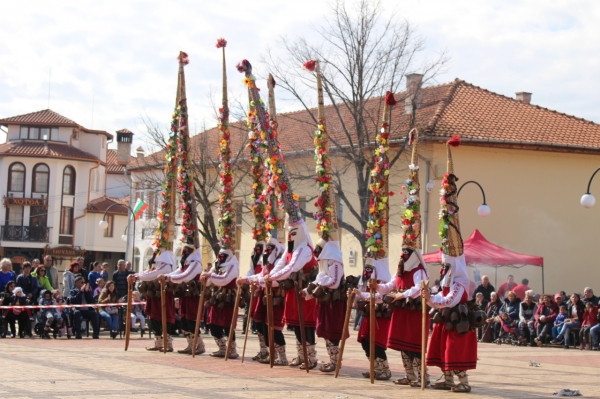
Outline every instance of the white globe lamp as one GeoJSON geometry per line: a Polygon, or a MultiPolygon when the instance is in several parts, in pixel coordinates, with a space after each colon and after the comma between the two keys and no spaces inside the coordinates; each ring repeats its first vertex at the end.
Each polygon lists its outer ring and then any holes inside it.
{"type": "Polygon", "coordinates": [[[122,241],[127,241],[128,236],[125,234],[124,233],[121,237],[122,241]]]}
{"type": "Polygon", "coordinates": [[[108,228],[109,224],[106,220],[103,220],[99,222],[99,225],[100,229],[105,230],[108,228]]]}
{"type": "Polygon", "coordinates": [[[485,204],[483,204],[478,207],[478,215],[481,217],[488,217],[491,212],[491,210],[489,206],[485,204]]]}
{"type": "Polygon", "coordinates": [[[586,208],[590,208],[594,206],[595,204],[595,197],[592,195],[588,193],[589,194],[584,194],[581,198],[580,202],[583,207],[586,208]]]}

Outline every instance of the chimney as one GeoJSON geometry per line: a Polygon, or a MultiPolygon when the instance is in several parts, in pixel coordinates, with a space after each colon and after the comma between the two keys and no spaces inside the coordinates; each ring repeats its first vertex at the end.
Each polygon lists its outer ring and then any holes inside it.
{"type": "Polygon", "coordinates": [[[117,163],[121,165],[125,165],[129,163],[130,158],[131,154],[131,146],[133,137],[133,133],[127,129],[123,129],[116,132],[117,134],[117,163]]]}
{"type": "Polygon", "coordinates": [[[422,83],[423,74],[414,73],[406,75],[406,87],[405,110],[405,114],[409,114],[413,112],[413,101],[417,109],[419,108],[420,95],[420,91],[422,83]]]}
{"type": "Polygon", "coordinates": [[[529,104],[531,103],[531,99],[532,93],[524,92],[517,92],[516,95],[516,100],[524,103],[529,104]]]}
{"type": "Polygon", "coordinates": [[[141,146],[136,149],[136,151],[137,159],[139,160],[144,158],[145,154],[144,150],[141,146]]]}

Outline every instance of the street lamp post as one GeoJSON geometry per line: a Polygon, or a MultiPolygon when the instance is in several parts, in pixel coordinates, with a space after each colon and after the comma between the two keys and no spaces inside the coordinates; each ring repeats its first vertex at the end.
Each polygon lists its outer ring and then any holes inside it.
{"type": "MultiPolygon", "coordinates": [[[[117,206],[121,206],[125,207],[130,211],[132,216],[136,213],[127,205],[118,203],[115,203],[108,207],[104,213],[102,219],[99,223],[99,228],[105,231],[108,227],[108,223],[105,218],[109,210],[113,207],[117,206]]],[[[131,258],[132,266],[135,262],[134,258],[135,242],[135,220],[133,220],[133,230],[132,247],[131,258]]],[[[127,240],[127,226],[124,233],[121,237],[122,240],[125,241],[127,240]]]]}
{"type": "Polygon", "coordinates": [[[588,183],[587,192],[582,196],[580,201],[581,205],[585,208],[590,208],[594,206],[595,204],[595,198],[590,192],[591,185],[593,180],[595,176],[600,170],[600,168],[598,168],[592,175],[588,183]]]}
{"type": "Polygon", "coordinates": [[[485,193],[482,187],[478,182],[474,181],[468,181],[461,185],[461,186],[458,191],[457,196],[458,197],[459,196],[462,189],[467,185],[472,183],[478,186],[482,194],[483,198],[483,204],[478,207],[478,211],[477,211],[479,216],[484,217],[488,216],[491,212],[491,211],[490,207],[486,204],[486,198],[485,193]]]}

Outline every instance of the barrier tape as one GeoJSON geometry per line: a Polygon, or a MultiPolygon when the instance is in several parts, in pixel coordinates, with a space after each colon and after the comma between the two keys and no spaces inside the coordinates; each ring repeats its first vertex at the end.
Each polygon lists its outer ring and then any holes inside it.
{"type": "MultiPolygon", "coordinates": [[[[127,306],[126,302],[121,303],[111,304],[85,304],[77,305],[79,304],[66,305],[68,304],[60,305],[30,305],[8,306],[0,306],[0,310],[23,309],[49,309],[53,308],[56,309],[79,308],[84,308],[92,307],[90,308],[103,307],[112,307],[127,306]]],[[[132,305],[145,305],[147,302],[133,302],[132,305]]]]}

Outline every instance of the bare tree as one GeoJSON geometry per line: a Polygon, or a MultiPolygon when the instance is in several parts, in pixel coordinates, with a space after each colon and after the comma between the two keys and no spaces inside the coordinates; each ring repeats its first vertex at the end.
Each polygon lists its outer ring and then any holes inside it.
{"type": "MultiPolygon", "coordinates": [[[[418,72],[424,76],[416,91],[420,90],[422,84],[434,78],[446,65],[448,58],[444,52],[432,61],[419,63],[418,56],[424,49],[424,40],[417,35],[413,26],[393,12],[388,14],[379,1],[357,0],[349,11],[345,1],[338,0],[331,4],[331,12],[324,24],[312,27],[320,37],[316,44],[303,37],[293,39],[281,38],[279,44],[285,56],[278,56],[269,49],[262,60],[275,77],[279,86],[285,90],[309,112],[312,118],[311,124],[305,121],[307,134],[312,134],[317,123],[316,114],[311,108],[316,98],[314,76],[299,68],[308,59],[318,59],[322,68],[323,84],[326,100],[334,112],[327,112],[327,128],[329,132],[330,151],[335,159],[332,172],[336,190],[348,213],[355,219],[355,224],[345,220],[338,221],[341,227],[355,236],[365,249],[365,230],[369,215],[369,191],[370,173],[373,166],[375,137],[380,127],[385,91],[399,92],[408,72],[418,72]],[[356,187],[345,187],[344,176],[353,170],[358,188],[358,204],[350,200],[356,187]]],[[[397,145],[397,152],[390,154],[390,170],[405,149],[405,137],[410,129],[417,124],[417,96],[413,95],[413,107],[408,116],[408,124],[391,125],[390,143],[397,145]]],[[[314,179],[314,168],[303,171],[297,169],[292,177],[297,180],[314,179]]]]}

